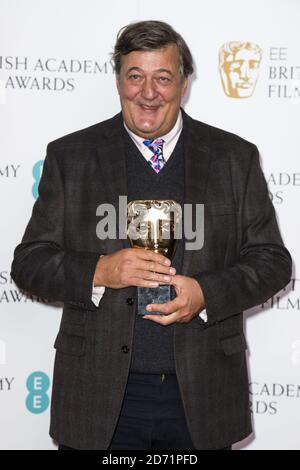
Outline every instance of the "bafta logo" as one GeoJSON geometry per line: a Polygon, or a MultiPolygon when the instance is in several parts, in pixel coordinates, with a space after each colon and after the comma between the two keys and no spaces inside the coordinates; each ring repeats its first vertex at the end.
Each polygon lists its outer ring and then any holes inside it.
{"type": "Polygon", "coordinates": [[[262,50],[258,45],[250,42],[228,42],[221,47],[219,51],[219,69],[223,88],[226,95],[232,98],[248,98],[252,96],[256,85],[259,73],[259,68],[262,56],[262,50]]]}

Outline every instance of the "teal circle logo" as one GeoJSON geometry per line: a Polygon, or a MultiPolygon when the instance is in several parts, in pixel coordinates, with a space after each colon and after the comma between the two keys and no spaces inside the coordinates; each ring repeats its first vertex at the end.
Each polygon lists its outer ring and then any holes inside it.
{"type": "Polygon", "coordinates": [[[43,166],[44,162],[44,160],[38,160],[33,167],[32,174],[35,182],[33,185],[32,189],[32,193],[34,198],[37,199],[39,194],[38,191],[39,184],[42,173],[43,166]]]}
{"type": "Polygon", "coordinates": [[[27,389],[29,393],[26,399],[26,406],[29,411],[34,414],[38,414],[42,413],[46,411],[49,405],[49,398],[47,392],[50,386],[50,380],[48,376],[43,372],[38,371],[31,374],[28,378],[26,383],[27,389]]]}

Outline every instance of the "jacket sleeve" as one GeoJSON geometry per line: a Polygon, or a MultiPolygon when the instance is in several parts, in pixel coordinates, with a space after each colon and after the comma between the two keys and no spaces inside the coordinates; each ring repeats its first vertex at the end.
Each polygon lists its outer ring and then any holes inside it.
{"type": "Polygon", "coordinates": [[[39,187],[39,196],[33,208],[32,214],[21,243],[15,249],[11,272],[11,276],[19,287],[33,294],[52,302],[57,301],[68,302],[83,308],[95,308],[91,300],[92,296],[93,276],[100,253],[85,251],[80,252],[68,250],[64,245],[64,193],[63,180],[54,149],[49,144],[39,187]]]}
{"type": "Polygon", "coordinates": [[[285,286],[290,281],[292,264],[290,254],[284,246],[279,230],[273,205],[269,197],[267,184],[260,166],[257,148],[253,146],[252,157],[243,196],[238,209],[239,224],[241,228],[241,242],[236,263],[219,271],[206,271],[193,276],[199,282],[204,295],[208,320],[208,325],[224,320],[229,317],[260,304],[266,301],[285,286]]]}

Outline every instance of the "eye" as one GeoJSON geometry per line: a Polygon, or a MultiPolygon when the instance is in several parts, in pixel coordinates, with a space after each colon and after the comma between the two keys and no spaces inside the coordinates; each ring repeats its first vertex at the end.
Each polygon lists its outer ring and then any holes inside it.
{"type": "Polygon", "coordinates": [[[138,74],[133,74],[129,76],[129,79],[132,81],[140,81],[142,78],[142,76],[138,74]]]}
{"type": "Polygon", "coordinates": [[[160,76],[159,78],[158,76],[158,81],[164,84],[166,84],[170,82],[171,82],[170,78],[164,76],[160,76]]]}

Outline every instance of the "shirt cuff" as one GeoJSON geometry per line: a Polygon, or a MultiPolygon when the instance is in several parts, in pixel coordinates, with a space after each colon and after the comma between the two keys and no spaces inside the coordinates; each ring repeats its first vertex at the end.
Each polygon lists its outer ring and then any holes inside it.
{"type": "Polygon", "coordinates": [[[103,296],[105,291],[105,287],[101,286],[93,286],[92,295],[91,299],[94,305],[97,307],[99,306],[101,299],[103,296]]]}
{"type": "Polygon", "coordinates": [[[207,323],[208,322],[208,318],[206,309],[203,309],[199,315],[198,315],[201,320],[203,320],[204,323],[207,323]]]}

